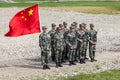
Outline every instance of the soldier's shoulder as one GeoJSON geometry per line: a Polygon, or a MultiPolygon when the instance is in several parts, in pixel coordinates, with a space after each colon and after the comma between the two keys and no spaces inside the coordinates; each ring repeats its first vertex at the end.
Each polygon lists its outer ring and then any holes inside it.
{"type": "Polygon", "coordinates": [[[51,34],[52,30],[51,30],[47,33],[51,34]]]}
{"type": "Polygon", "coordinates": [[[44,34],[42,33],[41,32],[39,36],[42,36],[44,34]]]}

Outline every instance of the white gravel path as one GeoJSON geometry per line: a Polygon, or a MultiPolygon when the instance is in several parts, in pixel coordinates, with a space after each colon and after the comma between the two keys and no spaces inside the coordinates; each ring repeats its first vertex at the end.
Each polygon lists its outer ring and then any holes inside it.
{"type": "Polygon", "coordinates": [[[24,36],[12,38],[6,37],[4,37],[4,35],[8,30],[9,20],[13,17],[15,13],[21,10],[23,8],[16,8],[12,7],[14,8],[0,8],[0,80],[14,80],[25,79],[25,80],[32,77],[33,78],[38,76],[46,78],[46,79],[56,77],[63,76],[65,77],[69,75],[73,75],[84,72],[84,73],[99,72],[110,69],[113,69],[120,68],[120,28],[120,16],[107,15],[101,14],[90,14],[80,13],[72,11],[67,12],[65,11],[61,11],[50,9],[42,9],[40,10],[41,18],[41,25],[47,25],[49,28],[50,31],[50,25],[51,23],[55,23],[58,24],[63,22],[64,21],[68,22],[69,24],[73,22],[74,21],[78,21],[76,22],[80,23],[84,22],[88,24],[90,23],[94,23],[98,32],[98,40],[96,56],[97,62],[91,63],[88,59],[87,63],[82,65],[78,63],[76,66],[73,66],[69,67],[67,62],[64,65],[64,67],[57,69],[56,70],[55,65],[54,63],[50,61],[51,70],[42,70],[42,67],[40,61],[40,49],[38,45],[38,38],[39,34],[26,35],[24,36]]]}

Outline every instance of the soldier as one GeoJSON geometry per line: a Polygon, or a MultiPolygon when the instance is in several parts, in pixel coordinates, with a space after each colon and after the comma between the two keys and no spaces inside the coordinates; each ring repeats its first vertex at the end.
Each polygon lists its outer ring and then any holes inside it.
{"type": "Polygon", "coordinates": [[[83,23],[82,24],[84,28],[85,34],[86,34],[85,37],[86,40],[84,46],[85,44],[85,59],[89,59],[87,58],[87,54],[88,42],[89,35],[89,31],[90,30],[86,29],[86,25],[87,24],[83,23]]]}
{"type": "Polygon", "coordinates": [[[80,24],[79,27],[80,27],[78,37],[77,41],[78,39],[78,47],[79,55],[79,59],[81,64],[85,63],[85,51],[86,47],[85,49],[86,45],[86,34],[84,30],[84,24],[80,24]]]}
{"type": "MultiPolygon", "coordinates": [[[[78,23],[77,22],[73,22],[71,25],[75,26],[75,31],[77,37],[79,32],[78,23]]],[[[78,62],[78,41],[77,43],[77,47],[75,53],[75,61],[78,62]]]]}
{"type": "Polygon", "coordinates": [[[61,34],[62,29],[59,27],[57,27],[57,31],[55,35],[54,34],[55,44],[55,49],[56,53],[55,51],[56,64],[56,68],[61,67],[62,67],[62,60],[61,62],[62,58],[62,55],[64,43],[64,38],[62,32],[61,34]]]}
{"type": "MultiPolygon", "coordinates": [[[[66,43],[65,44],[62,56],[62,62],[66,62],[66,61],[68,58],[68,47],[66,43]]],[[[63,22],[64,28],[63,35],[65,40],[67,35],[69,31],[70,30],[66,27],[68,26],[66,22],[63,22]]]]}
{"type": "Polygon", "coordinates": [[[64,34],[64,25],[63,24],[59,24],[59,26],[61,29],[62,30],[61,33],[64,34]]]}
{"type": "Polygon", "coordinates": [[[70,31],[67,35],[66,40],[66,44],[67,42],[69,49],[68,47],[69,51],[69,65],[71,66],[72,65],[76,65],[75,60],[75,52],[77,45],[77,36],[75,34],[75,28],[74,27],[76,26],[71,26],[70,29],[70,31]]]}
{"type": "Polygon", "coordinates": [[[50,47],[51,43],[50,38],[50,36],[47,32],[47,27],[45,26],[42,27],[43,33],[40,34],[39,39],[39,45],[41,49],[41,58],[43,66],[43,69],[50,69],[50,67],[48,65],[48,55],[50,52],[51,45],[50,47]]]}
{"type": "Polygon", "coordinates": [[[55,52],[54,39],[54,35],[56,32],[56,24],[53,23],[51,24],[52,30],[51,29],[48,33],[50,34],[51,38],[51,57],[54,62],[55,60],[55,52]]]}
{"type": "Polygon", "coordinates": [[[90,28],[89,37],[89,55],[91,59],[91,62],[96,61],[98,61],[94,59],[95,57],[96,46],[97,40],[97,32],[98,31],[94,30],[94,24],[90,24],[90,28]]]}

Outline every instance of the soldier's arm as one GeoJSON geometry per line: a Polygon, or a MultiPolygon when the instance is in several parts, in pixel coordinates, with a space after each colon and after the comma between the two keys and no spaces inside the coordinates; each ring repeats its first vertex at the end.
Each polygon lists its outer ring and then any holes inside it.
{"type": "Polygon", "coordinates": [[[66,35],[66,40],[65,40],[67,44],[71,47],[72,46],[69,41],[69,37],[67,36],[66,35]]]}
{"type": "Polygon", "coordinates": [[[40,33],[39,40],[39,46],[42,50],[43,47],[42,46],[42,37],[40,33]]]}
{"type": "Polygon", "coordinates": [[[97,32],[96,30],[94,37],[95,43],[97,43],[97,32]]]}

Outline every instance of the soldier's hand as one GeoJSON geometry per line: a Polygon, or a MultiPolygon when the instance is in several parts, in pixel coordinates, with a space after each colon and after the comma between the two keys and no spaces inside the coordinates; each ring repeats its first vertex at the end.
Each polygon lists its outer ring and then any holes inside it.
{"type": "Polygon", "coordinates": [[[42,51],[45,49],[41,48],[41,52],[42,51]]]}
{"type": "Polygon", "coordinates": [[[82,43],[83,43],[83,40],[80,39],[79,41],[82,43]]]}
{"type": "Polygon", "coordinates": [[[71,46],[73,45],[69,44],[70,47],[73,47],[71,46]]]}
{"type": "Polygon", "coordinates": [[[94,42],[90,40],[91,45],[92,44],[96,44],[94,42]]]}

